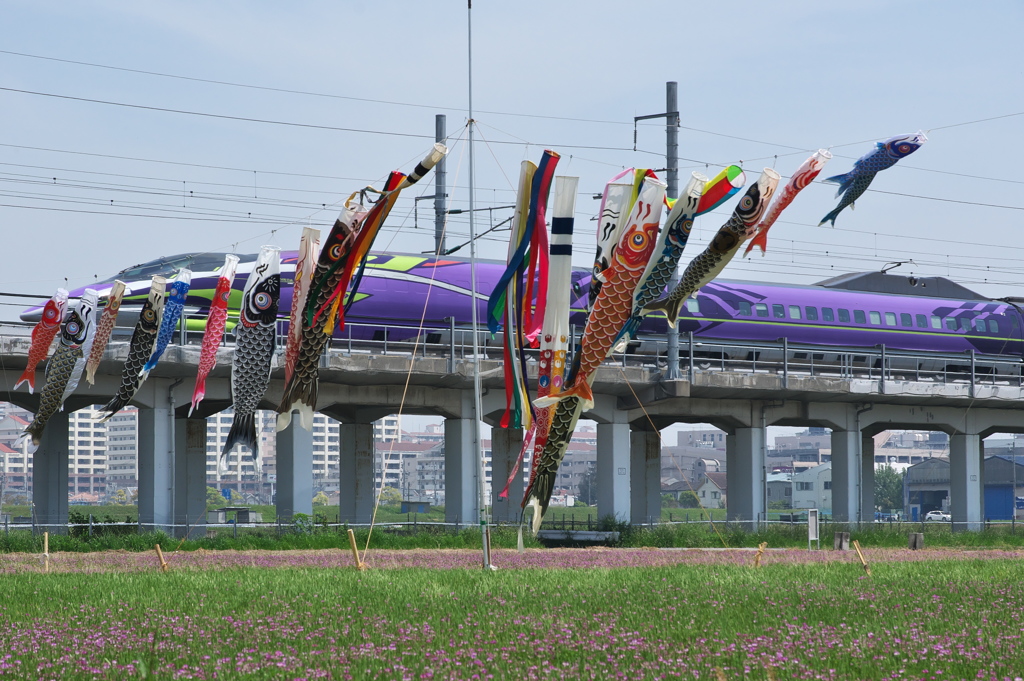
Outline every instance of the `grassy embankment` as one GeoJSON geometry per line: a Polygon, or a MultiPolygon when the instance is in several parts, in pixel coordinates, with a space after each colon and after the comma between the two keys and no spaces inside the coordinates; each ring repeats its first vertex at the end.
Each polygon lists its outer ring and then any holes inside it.
{"type": "Polygon", "coordinates": [[[0,673],[16,678],[310,678],[330,674],[331,678],[561,678],[846,679],[1015,678],[1024,667],[1024,650],[1018,634],[1024,626],[1024,568],[1010,560],[945,560],[922,563],[875,563],[869,579],[855,563],[799,565],[773,563],[771,553],[761,569],[728,564],[604,569],[462,570],[243,569],[101,574],[16,574],[0,579],[0,673]]]}

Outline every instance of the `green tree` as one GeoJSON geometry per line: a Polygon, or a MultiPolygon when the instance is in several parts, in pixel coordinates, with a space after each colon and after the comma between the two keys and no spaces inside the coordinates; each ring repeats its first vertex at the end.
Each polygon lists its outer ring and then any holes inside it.
{"type": "Polygon", "coordinates": [[[381,504],[387,506],[400,506],[403,499],[400,491],[393,487],[388,486],[383,488],[381,492],[380,501],[381,504]]]}
{"type": "Polygon", "coordinates": [[[328,505],[329,501],[328,497],[325,493],[321,491],[316,494],[313,499],[312,502],[314,506],[324,506],[328,505]]]}
{"type": "Polygon", "coordinates": [[[128,493],[122,488],[117,490],[111,497],[111,503],[118,505],[127,505],[129,502],[128,493]]]}
{"type": "Polygon", "coordinates": [[[680,494],[679,499],[679,508],[699,508],[700,506],[699,500],[695,492],[689,490],[680,494]]]}
{"type": "Polygon", "coordinates": [[[887,511],[894,509],[903,509],[903,486],[904,474],[896,471],[892,466],[885,466],[875,470],[874,487],[876,508],[887,511]]]}
{"type": "Polygon", "coordinates": [[[207,505],[208,509],[219,508],[226,505],[226,500],[222,495],[220,491],[213,487],[208,486],[206,495],[207,499],[207,505]]]}

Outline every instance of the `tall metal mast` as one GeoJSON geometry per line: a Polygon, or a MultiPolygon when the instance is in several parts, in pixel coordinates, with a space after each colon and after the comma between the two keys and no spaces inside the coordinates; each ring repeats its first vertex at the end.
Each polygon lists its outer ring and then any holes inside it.
{"type": "MultiPolygon", "coordinates": [[[[445,252],[445,235],[446,179],[445,158],[441,158],[434,168],[435,178],[434,206],[435,212],[435,253],[442,256],[445,252]]],[[[435,142],[445,143],[446,133],[446,114],[436,114],[435,119],[435,142]]]]}
{"type": "Polygon", "coordinates": [[[474,402],[473,448],[478,461],[478,502],[483,554],[483,568],[491,569],[488,520],[485,503],[486,488],[485,467],[480,438],[480,421],[482,414],[478,327],[478,307],[476,283],[475,183],[474,154],[474,124],[472,102],[472,0],[467,0],[468,14],[468,115],[469,223],[470,255],[471,263],[472,335],[474,402]]]}

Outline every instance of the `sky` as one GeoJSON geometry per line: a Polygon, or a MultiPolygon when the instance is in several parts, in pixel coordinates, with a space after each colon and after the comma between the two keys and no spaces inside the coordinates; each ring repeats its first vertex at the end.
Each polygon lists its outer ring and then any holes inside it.
{"type": "MultiPolygon", "coordinates": [[[[1024,174],[1015,161],[1024,151],[1024,93],[1019,45],[1024,6],[1019,0],[992,0],[981,5],[942,0],[839,3],[793,0],[772,3],[576,2],[477,0],[472,9],[472,96],[477,138],[474,154],[477,207],[510,205],[521,161],[538,161],[545,147],[561,153],[557,173],[580,176],[576,224],[591,224],[604,183],[627,166],[664,168],[665,124],[650,120],[634,128],[633,117],[665,111],[665,81],[679,82],[681,185],[694,169],[712,176],[726,163],[742,164],[751,182],[766,165],[787,177],[814,149],[829,148],[835,156],[820,177],[843,173],[877,141],[921,129],[930,139],[919,151],[877,176],[869,191],[829,229],[816,224],[836,203],[833,186],[817,183],[805,190],[771,230],[767,256],[733,260],[723,277],[808,284],[848,271],[878,270],[889,261],[914,260],[899,272],[946,276],[990,297],[1023,296],[1024,174]]],[[[84,3],[8,0],[0,28],[0,232],[4,245],[0,292],[48,295],[59,285],[79,286],[159,256],[196,251],[256,252],[266,242],[293,249],[305,224],[328,228],[349,193],[383,180],[391,169],[410,170],[432,145],[435,113],[447,115],[451,208],[467,207],[468,13],[465,2],[162,2],[101,0],[84,3]]],[[[432,180],[405,192],[374,247],[416,253],[433,247],[432,201],[421,202],[417,229],[412,199],[434,193],[432,180]]],[[[733,209],[730,203],[698,220],[684,261],[699,252],[733,209]]],[[[480,257],[504,258],[508,233],[496,232],[478,240],[480,257]]],[[[448,245],[468,239],[465,214],[449,218],[448,245]]],[[[27,300],[0,296],[0,320],[14,319],[27,300]]],[[[478,233],[511,215],[506,209],[478,215],[478,233]]],[[[590,249],[576,247],[575,265],[589,266],[590,249]]]]}

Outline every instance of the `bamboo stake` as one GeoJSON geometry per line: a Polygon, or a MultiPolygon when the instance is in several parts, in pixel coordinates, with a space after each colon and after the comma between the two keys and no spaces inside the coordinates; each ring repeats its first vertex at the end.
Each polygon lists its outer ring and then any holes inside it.
{"type": "Polygon", "coordinates": [[[859,557],[863,567],[867,575],[871,577],[871,571],[869,566],[862,553],[860,545],[858,540],[853,540],[853,544],[859,557]]]}
{"type": "Polygon", "coordinates": [[[362,571],[366,569],[366,565],[360,560],[354,532],[350,527],[347,532],[355,564],[358,570],[362,571]]]}
{"type": "Polygon", "coordinates": [[[49,572],[49,554],[48,531],[46,531],[43,538],[44,542],[43,550],[44,570],[45,574],[49,572]]]}
{"type": "Polygon", "coordinates": [[[767,547],[767,542],[761,542],[758,547],[758,550],[755,556],[754,563],[755,568],[760,568],[761,559],[767,547]]]}
{"type": "Polygon", "coordinates": [[[168,565],[165,560],[159,543],[155,545],[155,550],[158,556],[161,566],[161,571],[166,573],[168,570],[168,565]]]}

